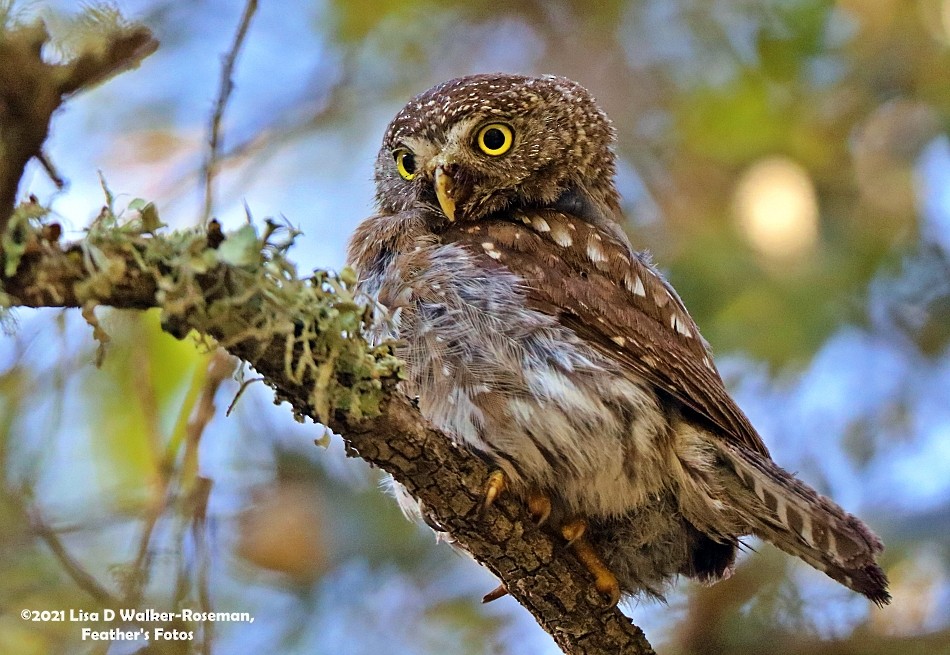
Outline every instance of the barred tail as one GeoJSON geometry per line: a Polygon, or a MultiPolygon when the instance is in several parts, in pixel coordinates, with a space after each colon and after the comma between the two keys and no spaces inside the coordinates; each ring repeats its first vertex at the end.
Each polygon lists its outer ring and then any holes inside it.
{"type": "Polygon", "coordinates": [[[723,488],[756,535],[772,543],[787,553],[796,556],[845,586],[866,596],[880,606],[889,603],[888,580],[876,561],[876,556],[883,551],[883,545],[864,523],[781,468],[767,458],[732,445],[719,443],[718,447],[737,477],[723,488]]]}

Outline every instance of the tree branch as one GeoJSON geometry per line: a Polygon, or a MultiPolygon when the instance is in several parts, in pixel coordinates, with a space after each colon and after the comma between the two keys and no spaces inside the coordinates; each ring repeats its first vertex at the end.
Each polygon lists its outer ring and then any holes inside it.
{"type": "Polygon", "coordinates": [[[100,12],[95,17],[101,19],[93,38],[87,39],[75,56],[63,63],[48,64],[40,54],[50,37],[42,21],[23,26],[0,26],[0,144],[0,235],[4,232],[15,204],[18,185],[26,165],[33,156],[41,156],[42,146],[47,137],[51,117],[66,97],[97,84],[122,71],[134,67],[157,49],[158,43],[149,30],[142,26],[124,24],[117,15],[100,12]]]}
{"type": "MultiPolygon", "coordinates": [[[[389,472],[420,501],[430,521],[447,531],[455,543],[494,572],[566,653],[653,653],[642,632],[616,608],[605,610],[588,574],[556,535],[535,526],[521,502],[506,496],[484,513],[479,511],[488,466],[476,456],[455,447],[447,436],[429,426],[411,400],[399,391],[400,365],[388,346],[368,347],[362,336],[372,316],[353,296],[351,274],[318,274],[301,280],[285,255],[295,235],[278,242],[284,231],[271,224],[262,238],[249,225],[225,236],[213,220],[206,231],[154,233],[157,220],[153,206],[142,207],[136,217],[120,223],[108,205],[80,242],[60,244],[58,225],[43,222],[43,209],[29,201],[10,213],[0,204],[0,215],[10,220],[2,234],[4,263],[0,273],[0,296],[9,306],[90,308],[100,304],[129,309],[160,308],[163,328],[180,338],[192,331],[211,339],[256,368],[281,399],[289,402],[297,416],[311,416],[342,434],[349,456],[357,456],[389,472]]],[[[20,152],[14,166],[6,156],[0,179],[0,199],[11,205],[25,160],[39,151],[48,129],[47,122],[65,94],[124,65],[139,59],[154,43],[147,31],[136,31],[138,47],[126,42],[123,57],[103,57],[98,75],[85,66],[82,73],[69,74],[70,84],[50,82],[62,72],[39,61],[39,49],[46,31],[36,26],[19,35],[19,47],[4,34],[0,49],[30,63],[43,112],[10,111],[11,99],[20,107],[35,107],[28,88],[15,88],[6,71],[0,77],[0,100],[5,120],[0,135],[0,149],[20,152]]]]}

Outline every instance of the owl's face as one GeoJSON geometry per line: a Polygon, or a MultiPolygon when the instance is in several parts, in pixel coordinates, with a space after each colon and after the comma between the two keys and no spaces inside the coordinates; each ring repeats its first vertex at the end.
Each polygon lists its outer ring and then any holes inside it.
{"type": "Polygon", "coordinates": [[[501,210],[551,206],[563,200],[592,207],[614,208],[617,201],[613,184],[614,156],[611,149],[614,133],[609,121],[586,90],[566,78],[547,76],[535,78],[515,75],[491,74],[465,77],[445,82],[413,98],[397,115],[387,130],[376,164],[377,202],[382,210],[393,213],[421,209],[435,221],[477,220],[501,210]]]}

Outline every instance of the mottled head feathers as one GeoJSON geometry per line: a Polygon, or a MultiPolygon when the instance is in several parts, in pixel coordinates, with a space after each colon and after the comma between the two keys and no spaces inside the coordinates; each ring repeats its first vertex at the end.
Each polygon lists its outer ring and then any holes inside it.
{"type": "MultiPolygon", "coordinates": [[[[421,206],[440,209],[433,187],[434,170],[441,165],[453,178],[460,220],[476,220],[502,210],[549,207],[566,202],[594,217],[616,218],[617,196],[614,186],[615,158],[611,148],[615,135],[610,121],[587,90],[571,80],[555,76],[532,77],[502,74],[483,74],[454,79],[438,85],[411,99],[393,120],[386,131],[376,168],[377,200],[382,211],[398,212],[421,206]],[[495,124],[510,128],[512,143],[502,154],[489,154],[479,146],[479,132],[495,124]],[[399,154],[409,153],[410,180],[398,165],[399,154]]],[[[496,132],[497,144],[501,148],[501,136],[496,132]]]]}

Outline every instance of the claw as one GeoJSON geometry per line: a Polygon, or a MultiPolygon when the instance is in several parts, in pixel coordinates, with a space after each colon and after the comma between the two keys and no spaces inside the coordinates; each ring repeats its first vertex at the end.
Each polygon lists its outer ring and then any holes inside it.
{"type": "Polygon", "coordinates": [[[492,472],[487,480],[481,510],[483,512],[493,505],[494,503],[506,488],[507,484],[507,480],[503,471],[497,469],[492,472]]]}
{"type": "Polygon", "coordinates": [[[581,518],[576,518],[564,523],[561,527],[561,531],[562,535],[569,545],[572,545],[584,536],[587,528],[587,521],[581,518]]]}
{"type": "Polygon", "coordinates": [[[540,526],[546,523],[552,511],[552,503],[550,497],[539,491],[533,491],[528,494],[527,503],[529,511],[536,525],[540,526]]]}
{"type": "Polygon", "coordinates": [[[508,594],[507,586],[503,583],[497,587],[483,596],[482,601],[483,604],[486,604],[498,599],[508,594]]]}
{"type": "Polygon", "coordinates": [[[561,532],[579,560],[594,577],[595,588],[605,599],[605,606],[609,608],[614,606],[619,602],[620,596],[619,582],[584,535],[587,528],[587,523],[584,519],[576,518],[562,525],[561,532]]]}

